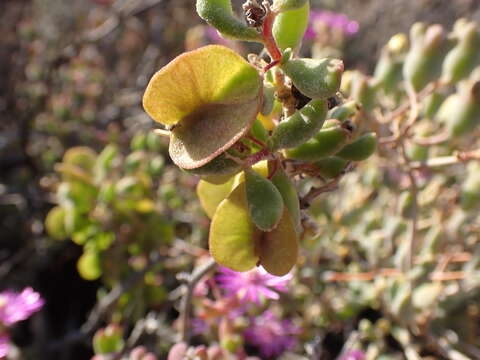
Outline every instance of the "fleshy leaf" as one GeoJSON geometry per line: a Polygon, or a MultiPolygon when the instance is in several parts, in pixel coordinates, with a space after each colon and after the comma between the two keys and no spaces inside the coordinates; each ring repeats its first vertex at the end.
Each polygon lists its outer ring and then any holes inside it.
{"type": "Polygon", "coordinates": [[[257,70],[232,50],[222,46],[210,45],[182,54],[164,67],[153,76],[148,85],[143,100],[143,105],[148,114],[156,121],[168,126],[173,126],[169,151],[173,161],[179,166],[186,169],[198,168],[211,160],[230,147],[248,131],[259,110],[261,103],[262,82],[257,70]]]}
{"type": "Polygon", "coordinates": [[[209,24],[217,29],[224,37],[239,40],[261,42],[260,34],[253,28],[247,26],[236,18],[233,12],[230,0],[197,0],[196,4],[196,8],[198,15],[209,24]]]}
{"type": "Polygon", "coordinates": [[[297,191],[295,187],[281,166],[275,173],[271,180],[272,182],[277,188],[282,196],[284,203],[288,210],[294,223],[297,232],[301,232],[301,220],[300,205],[297,191]]]}
{"type": "Polygon", "coordinates": [[[339,89],[344,66],[342,60],[328,58],[320,59],[310,59],[303,58],[290,60],[282,64],[282,69],[291,79],[296,88],[303,94],[313,99],[318,98],[327,98],[334,95],[339,89]]]}
{"type": "Polygon", "coordinates": [[[211,254],[218,263],[235,271],[247,271],[253,268],[257,263],[259,259],[257,252],[257,245],[262,235],[261,231],[257,229],[251,220],[249,215],[245,187],[245,183],[242,183],[236,187],[228,197],[220,203],[212,220],[210,228],[209,245],[211,254]]]}
{"type": "Polygon", "coordinates": [[[259,245],[260,262],[263,267],[270,273],[277,276],[282,276],[288,273],[297,262],[298,254],[298,240],[293,221],[285,206],[282,217],[277,227],[271,231],[264,233],[259,245]]]}
{"type": "Polygon", "coordinates": [[[250,169],[245,171],[245,178],[248,207],[251,218],[258,228],[264,231],[271,231],[278,223],[282,215],[284,206],[282,197],[277,188],[273,185],[271,181],[250,169]]]}
{"type": "Polygon", "coordinates": [[[215,212],[220,202],[224,200],[230,193],[232,189],[234,178],[231,176],[230,180],[222,184],[218,184],[218,185],[207,182],[203,180],[200,180],[197,186],[197,194],[199,198],[201,204],[203,208],[207,214],[209,218],[213,218],[215,212]]]}
{"type": "MultiPolygon", "coordinates": [[[[272,30],[276,42],[280,49],[283,50],[289,48],[295,49],[300,43],[308,26],[309,13],[310,7],[308,1],[301,7],[283,12],[276,16],[272,30]]],[[[287,1],[280,1],[285,3],[287,1]]],[[[288,1],[292,3],[293,1],[288,1]]]]}

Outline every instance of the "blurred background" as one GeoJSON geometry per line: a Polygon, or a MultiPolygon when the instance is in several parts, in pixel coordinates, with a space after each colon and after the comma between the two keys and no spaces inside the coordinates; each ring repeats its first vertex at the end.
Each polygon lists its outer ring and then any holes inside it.
{"type": "MultiPolygon", "coordinates": [[[[128,277],[131,269],[144,269],[150,250],[160,248],[166,270],[160,278],[150,278],[140,292],[130,292],[118,309],[119,317],[126,312],[134,319],[141,319],[149,308],[157,309],[167,337],[169,324],[179,315],[172,304],[177,300],[167,294],[179,284],[174,274],[190,267],[193,256],[205,254],[208,220],[202,213],[194,196],[195,179],[175,169],[166,154],[166,143],[149,132],[155,125],[142,109],[141,100],[145,86],[153,73],[181,52],[206,44],[224,41],[209,31],[195,12],[193,0],[1,0],[0,8],[0,290],[33,287],[45,300],[44,308],[35,317],[16,326],[10,333],[13,344],[30,349],[22,355],[28,359],[89,359],[92,355],[91,344],[78,332],[97,302],[98,291],[105,291],[128,277]],[[92,185],[78,184],[79,175],[70,168],[64,154],[73,147],[70,158],[78,158],[91,178],[104,179],[92,185]],[[72,214],[60,209],[46,224],[44,219],[59,202],[72,204],[72,214]],[[98,265],[99,255],[109,248],[109,258],[102,258],[102,269],[110,269],[106,279],[98,265]],[[124,203],[109,206],[114,196],[124,199],[124,203]],[[104,161],[104,169],[93,168],[92,161],[104,161]],[[86,212],[95,213],[88,220],[81,216],[86,212]],[[69,218],[61,226],[57,224],[58,218],[69,218]],[[114,189],[107,187],[113,183],[121,184],[114,189]],[[143,300],[134,304],[131,299],[143,300]],[[71,237],[75,241],[61,241],[71,237]]],[[[442,24],[449,29],[459,16],[480,21],[480,1],[474,0],[312,0],[312,8],[343,13],[359,27],[343,38],[340,53],[348,69],[355,68],[371,73],[383,46],[394,33],[406,32],[415,21],[442,24]]],[[[247,44],[233,45],[245,55],[258,49],[247,44]]]]}

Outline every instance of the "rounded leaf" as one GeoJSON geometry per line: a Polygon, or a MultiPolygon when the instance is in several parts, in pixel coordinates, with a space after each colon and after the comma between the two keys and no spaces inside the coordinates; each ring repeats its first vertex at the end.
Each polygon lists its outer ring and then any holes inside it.
{"type": "Polygon", "coordinates": [[[210,45],[181,55],[165,66],[152,77],[144,94],[143,105],[147,113],[156,121],[168,126],[173,126],[169,150],[172,160],[179,166],[186,169],[193,169],[204,165],[230,147],[248,131],[259,110],[261,99],[262,83],[257,70],[232,50],[222,46],[210,45]]]}
{"type": "Polygon", "coordinates": [[[269,232],[264,233],[259,245],[260,262],[267,272],[273,275],[282,276],[288,273],[296,263],[298,258],[298,239],[294,224],[288,211],[285,207],[284,209],[281,220],[276,228],[269,232]]]}
{"type": "Polygon", "coordinates": [[[87,280],[95,280],[99,278],[102,274],[101,263],[100,257],[98,253],[93,251],[85,251],[79,259],[77,263],[77,268],[79,273],[81,277],[87,280]]]}
{"type": "Polygon", "coordinates": [[[45,221],[45,225],[47,232],[49,236],[56,240],[62,240],[66,239],[68,235],[65,226],[65,211],[62,207],[56,206],[50,210],[47,216],[45,221]]]}
{"type": "Polygon", "coordinates": [[[277,188],[273,185],[271,181],[252,170],[248,168],[245,172],[246,191],[248,204],[248,209],[252,220],[258,228],[264,231],[271,231],[278,223],[282,215],[284,206],[282,197],[277,188]]]}
{"type": "Polygon", "coordinates": [[[234,189],[227,198],[220,203],[213,217],[210,227],[209,244],[210,252],[216,262],[235,271],[247,271],[253,268],[257,263],[259,259],[257,252],[257,245],[262,235],[261,231],[257,229],[250,218],[246,196],[245,183],[242,183],[234,189]]]}
{"type": "Polygon", "coordinates": [[[222,184],[218,184],[218,185],[207,182],[203,180],[200,180],[197,186],[196,191],[203,209],[204,209],[209,218],[213,218],[215,212],[220,202],[224,200],[230,193],[233,186],[234,178],[231,176],[230,180],[222,184]]]}
{"type": "Polygon", "coordinates": [[[97,153],[89,147],[83,146],[79,146],[77,147],[72,147],[66,151],[63,157],[63,163],[72,165],[77,166],[86,171],[90,172],[93,168],[95,164],[97,157],[97,153]]]}

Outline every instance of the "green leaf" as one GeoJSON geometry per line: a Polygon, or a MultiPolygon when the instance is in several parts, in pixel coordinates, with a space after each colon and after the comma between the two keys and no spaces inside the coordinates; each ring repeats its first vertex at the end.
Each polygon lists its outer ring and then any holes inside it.
{"type": "Polygon", "coordinates": [[[347,160],[356,161],[361,161],[366,159],[372,155],[375,151],[377,146],[377,137],[375,133],[371,132],[363,135],[351,143],[347,145],[340,151],[335,155],[347,160]]]}
{"type": "Polygon", "coordinates": [[[58,205],[50,210],[47,216],[45,221],[45,225],[47,232],[49,236],[56,240],[62,240],[66,239],[68,235],[65,228],[65,210],[58,205]]]}
{"type": "Polygon", "coordinates": [[[282,197],[277,188],[273,185],[271,181],[250,169],[245,171],[245,176],[246,190],[249,213],[253,221],[258,228],[264,231],[271,231],[278,223],[282,215],[284,206],[282,197]]]}
{"type": "Polygon", "coordinates": [[[281,65],[282,69],[291,79],[296,88],[303,94],[313,99],[322,98],[327,98],[333,96],[339,90],[342,74],[344,70],[344,66],[342,60],[328,58],[320,59],[310,59],[303,58],[299,59],[293,59],[286,62],[281,65]]]}
{"type": "Polygon", "coordinates": [[[175,125],[172,131],[169,152],[174,163],[185,169],[194,169],[206,164],[226,150],[247,133],[255,119],[261,105],[262,82],[257,70],[236,53],[226,47],[211,45],[181,55],[168,64],[153,76],[148,85],[143,100],[143,105],[148,114],[155,120],[169,126],[175,125]]]}
{"type": "Polygon", "coordinates": [[[293,115],[283,120],[274,130],[269,140],[269,146],[273,151],[284,148],[290,148],[298,146],[302,144],[314,136],[322,127],[324,123],[328,108],[325,100],[316,99],[312,100],[301,109],[296,111],[293,115]]]}
{"type": "Polygon", "coordinates": [[[210,25],[216,28],[224,37],[239,40],[261,42],[260,34],[253,28],[247,26],[236,18],[233,12],[230,0],[197,0],[196,5],[196,10],[200,17],[210,25]]]}
{"type": "Polygon", "coordinates": [[[102,274],[101,261],[100,257],[98,253],[93,251],[85,251],[79,259],[77,263],[77,268],[79,273],[81,277],[87,280],[95,280],[99,278],[102,274]]]}
{"type": "Polygon", "coordinates": [[[231,194],[224,200],[219,205],[211,222],[209,240],[209,246],[211,254],[218,263],[235,271],[247,271],[253,268],[259,260],[257,252],[257,245],[262,236],[262,232],[256,228],[249,216],[245,187],[245,183],[243,182],[233,190],[231,194]]]}
{"type": "Polygon", "coordinates": [[[281,166],[275,173],[271,180],[272,182],[277,188],[282,196],[285,205],[291,217],[298,234],[301,230],[301,220],[300,205],[297,191],[295,187],[292,183],[290,179],[281,166]]]}
{"type": "MultiPolygon", "coordinates": [[[[295,9],[283,12],[276,16],[272,30],[275,40],[279,48],[282,50],[289,48],[295,49],[301,42],[308,25],[310,6],[308,0],[302,7],[295,9]]],[[[284,3],[288,2],[293,3],[289,0],[287,1],[281,1],[284,3]]]]}

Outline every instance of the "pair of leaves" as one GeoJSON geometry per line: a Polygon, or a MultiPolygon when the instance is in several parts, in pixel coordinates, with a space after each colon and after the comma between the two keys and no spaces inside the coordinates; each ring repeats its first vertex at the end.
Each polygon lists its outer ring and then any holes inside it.
{"type": "Polygon", "coordinates": [[[295,189],[282,169],[278,170],[271,180],[266,179],[268,171],[265,161],[255,165],[254,170],[249,170],[236,176],[224,184],[216,185],[200,181],[197,190],[202,205],[212,221],[210,231],[210,251],[217,262],[236,271],[246,271],[261,263],[268,272],[280,276],[288,273],[296,262],[298,251],[298,243],[297,236],[300,226],[300,212],[297,194],[295,189]]]}

